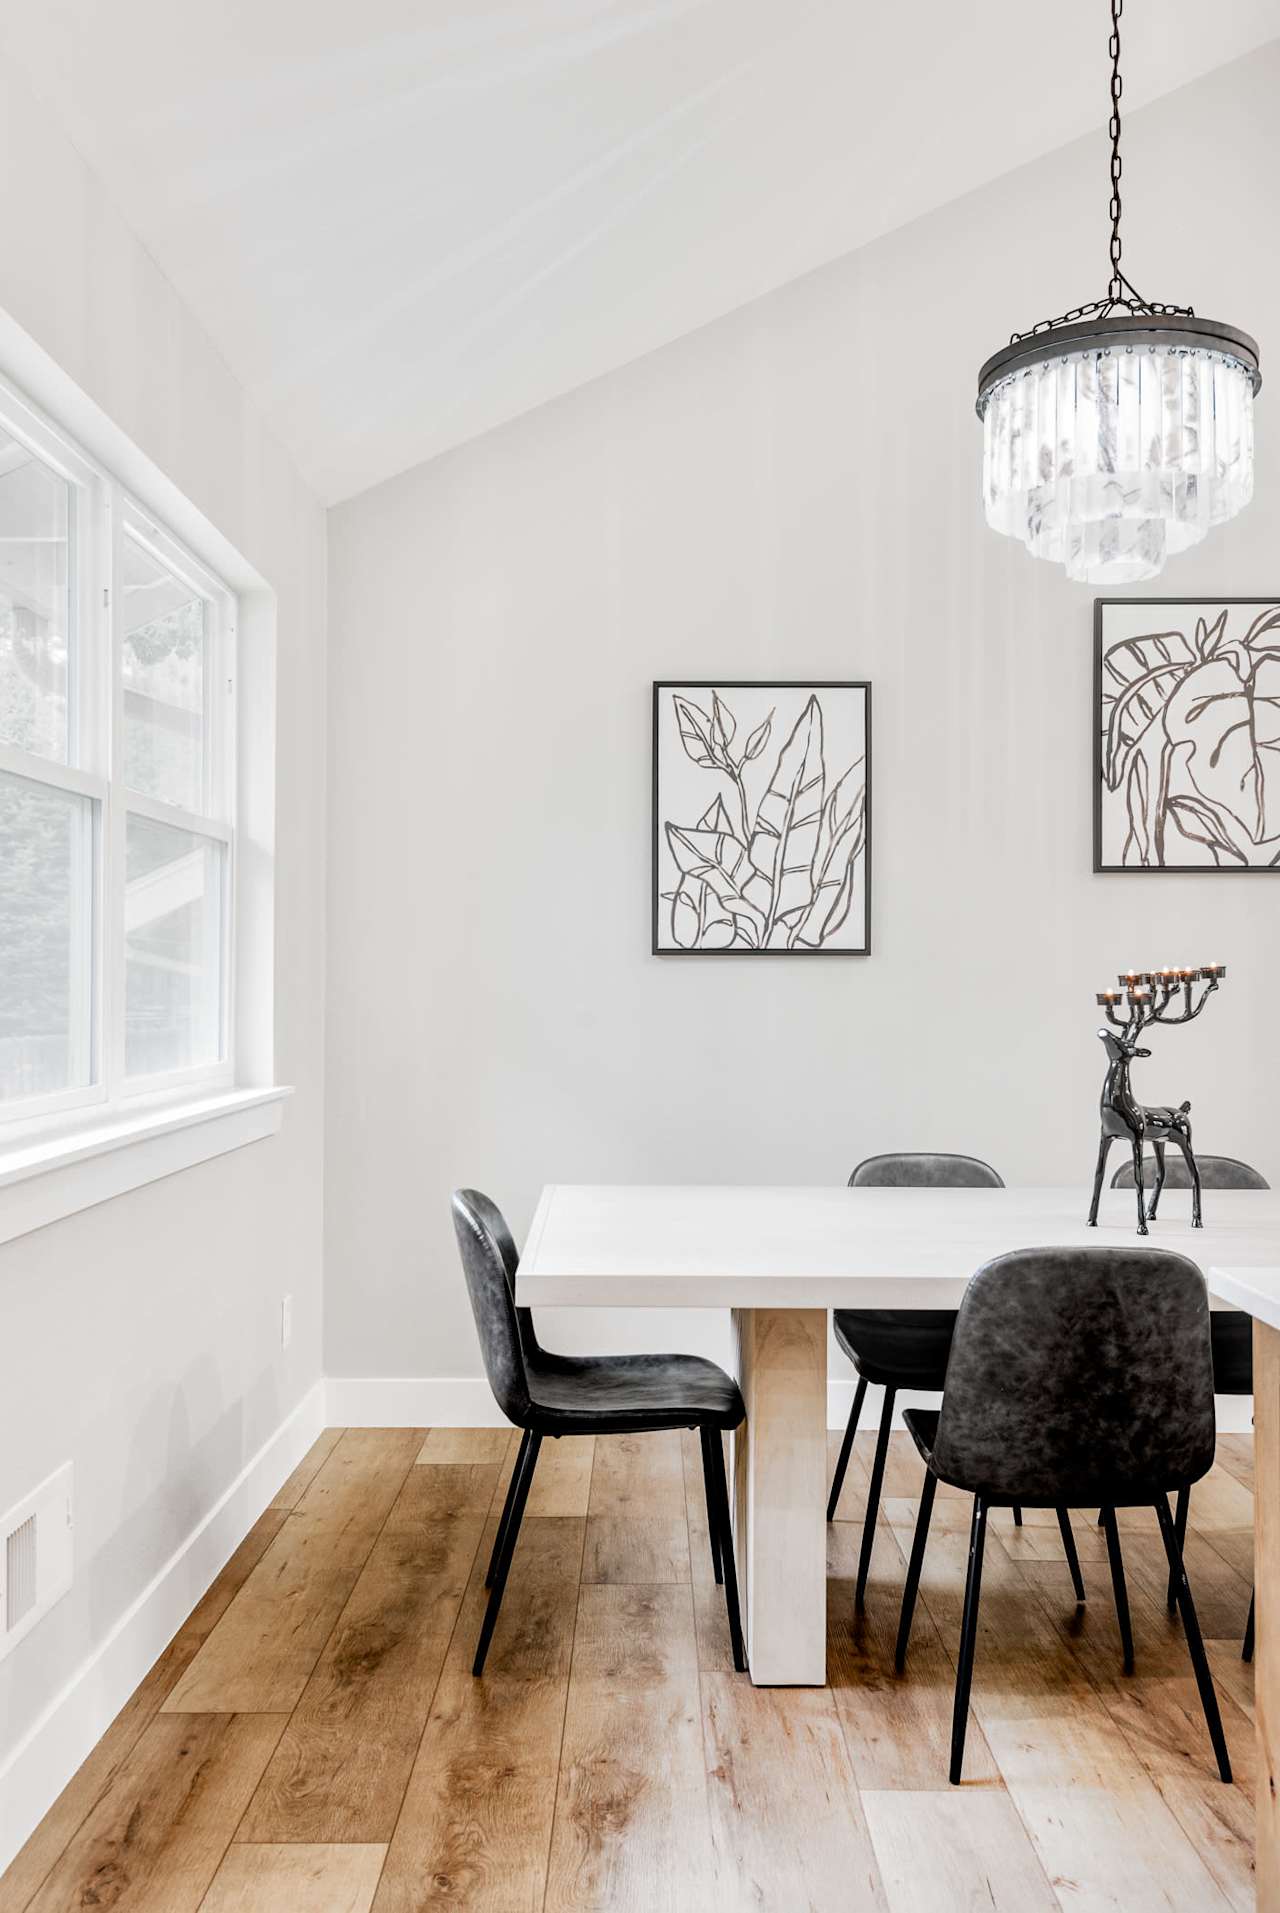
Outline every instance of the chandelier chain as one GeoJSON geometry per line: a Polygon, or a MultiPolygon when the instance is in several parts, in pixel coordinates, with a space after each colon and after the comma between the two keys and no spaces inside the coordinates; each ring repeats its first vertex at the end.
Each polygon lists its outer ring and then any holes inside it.
{"type": "Polygon", "coordinates": [[[1122,246],[1120,228],[1122,208],[1121,190],[1122,160],[1120,148],[1122,78],[1120,70],[1120,20],[1123,10],[1123,0],[1111,0],[1112,29],[1109,44],[1112,67],[1110,83],[1111,113],[1109,128],[1111,143],[1110,167],[1111,195],[1110,207],[1111,229],[1109,252],[1112,274],[1107,296],[1113,301],[1121,298],[1125,283],[1121,270],[1121,256],[1122,246]]]}
{"type": "Polygon", "coordinates": [[[1037,323],[1025,332],[1011,334],[1010,344],[1096,316],[1106,318],[1119,307],[1132,314],[1194,317],[1194,308],[1148,300],[1138,293],[1122,270],[1121,216],[1122,210],[1121,102],[1123,85],[1120,67],[1121,49],[1120,23],[1125,0],[1110,0],[1111,31],[1108,46],[1111,62],[1110,91],[1111,110],[1108,128],[1111,148],[1109,169],[1111,190],[1109,213],[1111,225],[1109,244],[1110,279],[1105,297],[1081,305],[1055,318],[1037,323]]]}

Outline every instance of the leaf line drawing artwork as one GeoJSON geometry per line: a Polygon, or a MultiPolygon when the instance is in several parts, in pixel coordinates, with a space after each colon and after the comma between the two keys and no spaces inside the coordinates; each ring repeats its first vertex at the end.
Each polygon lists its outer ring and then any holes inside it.
{"type": "Polygon", "coordinates": [[[1280,868],[1280,600],[1152,601],[1099,601],[1097,607],[1095,857],[1096,870],[1272,870],[1280,868]]]}
{"type": "Polygon", "coordinates": [[[655,685],[655,858],[654,949],[656,953],[865,954],[868,948],[869,687],[865,685],[720,684],[716,685],[655,685]],[[833,778],[827,767],[834,748],[841,773],[833,778]]]}

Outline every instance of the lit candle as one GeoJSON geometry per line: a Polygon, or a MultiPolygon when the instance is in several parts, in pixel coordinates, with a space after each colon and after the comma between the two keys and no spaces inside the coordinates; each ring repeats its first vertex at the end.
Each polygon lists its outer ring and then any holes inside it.
{"type": "Polygon", "coordinates": [[[1107,1008],[1114,1006],[1120,999],[1120,991],[1107,989],[1097,994],[1096,1001],[1098,1005],[1107,1008]]]}
{"type": "Polygon", "coordinates": [[[1226,964],[1210,963],[1202,967],[1199,975],[1208,980],[1220,980],[1226,976],[1226,964]]]}
{"type": "Polygon", "coordinates": [[[1118,982],[1132,991],[1144,978],[1140,978],[1139,974],[1131,970],[1127,972],[1118,974],[1118,982]]]}

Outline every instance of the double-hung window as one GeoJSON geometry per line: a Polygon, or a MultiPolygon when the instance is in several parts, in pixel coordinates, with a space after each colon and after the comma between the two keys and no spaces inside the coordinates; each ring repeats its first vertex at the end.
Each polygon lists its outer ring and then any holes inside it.
{"type": "Polygon", "coordinates": [[[0,1136],[7,1122],[232,1082],[231,975],[234,826],[234,598],[204,565],[17,397],[0,388],[0,1136]]]}

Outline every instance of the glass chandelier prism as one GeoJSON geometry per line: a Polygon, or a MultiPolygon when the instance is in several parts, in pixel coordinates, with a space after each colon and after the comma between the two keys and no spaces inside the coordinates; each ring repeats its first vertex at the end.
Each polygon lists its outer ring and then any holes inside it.
{"type": "Polygon", "coordinates": [[[1111,276],[1106,297],[1015,336],[982,366],[976,408],[984,430],[983,494],[987,524],[995,531],[1021,539],[1031,554],[1063,565],[1072,580],[1121,585],[1148,580],[1160,573],[1167,558],[1189,548],[1248,504],[1253,492],[1253,409],[1261,381],[1257,346],[1248,334],[1185,309],[1149,302],[1138,295],[1120,268],[1120,19],[1124,0],[1111,0],[1111,276]]]}

